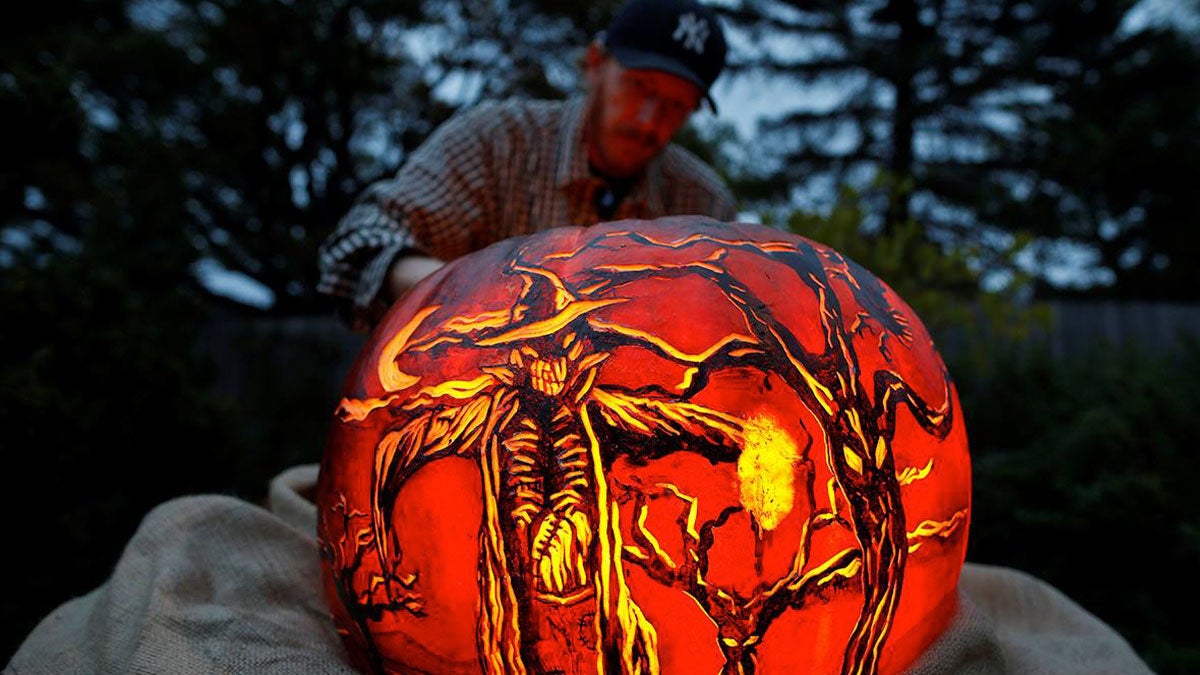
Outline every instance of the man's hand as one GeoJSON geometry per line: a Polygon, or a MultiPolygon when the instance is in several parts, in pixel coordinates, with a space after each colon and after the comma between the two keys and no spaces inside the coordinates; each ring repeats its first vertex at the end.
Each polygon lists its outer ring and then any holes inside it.
{"type": "Polygon", "coordinates": [[[408,255],[398,259],[390,268],[387,281],[387,287],[393,301],[399,298],[424,278],[442,267],[445,263],[438,259],[426,256],[408,255]]]}

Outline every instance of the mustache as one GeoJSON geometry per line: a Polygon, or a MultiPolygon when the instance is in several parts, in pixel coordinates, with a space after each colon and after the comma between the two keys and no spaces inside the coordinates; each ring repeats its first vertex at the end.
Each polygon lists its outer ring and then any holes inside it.
{"type": "Polygon", "coordinates": [[[652,132],[645,132],[636,127],[628,125],[619,125],[614,128],[614,132],[619,136],[634,142],[648,149],[656,149],[662,145],[659,135],[652,132]]]}

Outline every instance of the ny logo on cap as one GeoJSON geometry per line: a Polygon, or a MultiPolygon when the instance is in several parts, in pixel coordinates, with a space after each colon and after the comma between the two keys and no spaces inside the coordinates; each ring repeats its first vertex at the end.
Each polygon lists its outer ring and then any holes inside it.
{"type": "Polygon", "coordinates": [[[684,48],[693,50],[698,54],[703,54],[705,43],[709,35],[709,28],[706,20],[691,13],[680,15],[678,25],[672,35],[672,39],[678,42],[682,42],[684,48]]]}

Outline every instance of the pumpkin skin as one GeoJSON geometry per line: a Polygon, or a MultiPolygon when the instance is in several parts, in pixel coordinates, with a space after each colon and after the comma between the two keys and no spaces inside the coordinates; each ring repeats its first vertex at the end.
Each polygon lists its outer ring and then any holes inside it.
{"type": "Polygon", "coordinates": [[[501,242],[451,262],[396,303],[369,337],[345,382],[321,463],[316,499],[323,580],[331,613],[356,668],[372,672],[499,673],[895,673],[910,665],[946,626],[954,612],[969,528],[971,472],[967,438],[955,387],[926,329],[911,308],[880,279],[826,245],[765,226],[689,216],[553,229],[501,242]]]}

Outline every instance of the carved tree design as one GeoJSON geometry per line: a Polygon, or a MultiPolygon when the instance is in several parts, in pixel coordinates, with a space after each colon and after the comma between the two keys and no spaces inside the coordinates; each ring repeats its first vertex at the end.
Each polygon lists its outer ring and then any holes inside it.
{"type": "MultiPolygon", "coordinates": [[[[886,639],[902,584],[908,539],[891,445],[897,407],[906,403],[922,427],[935,438],[944,438],[953,424],[949,376],[943,369],[944,401],[936,409],[916,395],[896,372],[882,371],[874,374],[874,396],[859,386],[859,361],[849,333],[874,328],[882,335],[893,335],[906,345],[911,338],[905,323],[891,310],[899,299],[883,297],[885,289],[874,277],[832,250],[826,252],[783,239],[773,242],[724,239],[705,234],[692,234],[664,242],[635,231],[609,233],[610,237],[624,237],[651,247],[680,248],[713,243],[721,248],[714,254],[673,269],[658,268],[659,275],[700,275],[720,287],[733,304],[745,314],[761,352],[733,357],[727,350],[710,356],[710,365],[749,361],[768,372],[776,372],[804,399],[810,411],[822,418],[828,441],[824,452],[850,508],[852,526],[862,549],[844,554],[830,570],[848,574],[860,564],[864,604],[845,650],[843,673],[875,673],[880,650],[886,639]],[[818,297],[825,350],[809,354],[794,335],[721,262],[730,250],[746,251],[783,264],[795,273],[797,281],[811,289],[818,297]],[[831,283],[841,279],[866,311],[856,316],[850,329],[831,283]],[[791,364],[791,369],[779,369],[776,364],[791,364]],[[825,270],[824,279],[813,271],[825,270]]],[[[739,609],[746,616],[752,607],[796,606],[804,600],[801,594],[773,601],[776,590],[767,598],[753,598],[739,609]]],[[[600,269],[615,286],[633,272],[600,269]]],[[[745,672],[753,672],[752,657],[746,655],[739,667],[745,672]]],[[[747,640],[761,637],[763,626],[747,634],[747,640]]],[[[790,580],[779,588],[803,587],[790,580]]],[[[692,388],[705,384],[698,377],[692,388]]],[[[689,587],[694,596],[703,589],[689,587]]]]}

